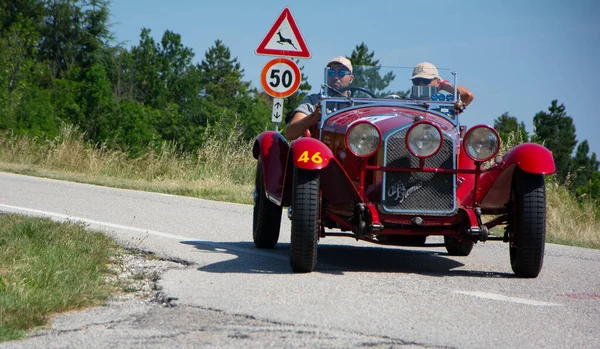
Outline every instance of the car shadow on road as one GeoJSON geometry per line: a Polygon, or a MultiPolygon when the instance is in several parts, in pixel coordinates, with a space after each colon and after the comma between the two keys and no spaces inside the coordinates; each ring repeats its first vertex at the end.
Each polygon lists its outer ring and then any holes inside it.
{"type": "MultiPolygon", "coordinates": [[[[460,276],[464,277],[499,278],[514,278],[513,273],[462,269],[466,265],[459,260],[470,257],[452,257],[444,252],[412,249],[408,247],[375,247],[336,245],[318,245],[318,261],[314,272],[329,274],[342,274],[346,272],[357,272],[410,273],[442,277],[460,276]]],[[[209,264],[198,268],[198,270],[214,273],[248,273],[289,274],[293,273],[289,263],[289,243],[278,243],[275,249],[257,249],[252,242],[216,242],[195,240],[193,241],[182,241],[183,244],[191,245],[204,252],[223,253],[235,256],[235,258],[209,264]]]]}

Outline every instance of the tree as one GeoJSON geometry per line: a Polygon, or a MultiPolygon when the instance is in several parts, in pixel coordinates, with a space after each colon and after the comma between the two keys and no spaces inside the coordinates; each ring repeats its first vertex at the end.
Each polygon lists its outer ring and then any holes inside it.
{"type": "Polygon", "coordinates": [[[583,187],[587,187],[588,183],[592,178],[593,174],[598,171],[599,163],[596,159],[596,154],[592,152],[591,156],[588,155],[589,151],[589,145],[587,140],[583,140],[577,148],[575,156],[572,160],[572,166],[571,170],[572,180],[570,184],[570,187],[573,192],[579,191],[579,188],[583,187]]]}
{"type": "Polygon", "coordinates": [[[564,104],[558,105],[558,100],[553,100],[547,112],[540,111],[534,117],[534,134],[532,137],[532,141],[543,145],[552,151],[556,167],[556,173],[561,181],[565,181],[571,166],[571,155],[577,142],[576,137],[576,131],[571,117],[566,115],[564,104]]]}
{"type": "Polygon", "coordinates": [[[225,46],[221,40],[216,40],[214,45],[207,50],[205,54],[205,58],[200,64],[201,80],[205,97],[217,105],[226,107],[232,105],[236,97],[245,95],[251,83],[242,81],[244,71],[236,58],[231,58],[231,53],[228,47],[225,46]]]}
{"type": "Polygon", "coordinates": [[[56,78],[66,77],[72,67],[78,66],[78,58],[80,58],[80,47],[82,40],[85,35],[82,28],[83,14],[81,9],[77,4],[77,0],[59,0],[51,2],[49,0],[46,5],[46,15],[41,29],[40,54],[41,60],[46,60],[50,63],[53,74],[56,78]]]}
{"type": "Polygon", "coordinates": [[[109,41],[113,39],[109,29],[108,23],[110,14],[108,0],[88,0],[83,3],[85,7],[82,16],[82,34],[78,61],[82,64],[84,75],[86,69],[90,69],[94,64],[99,63],[102,58],[109,41]]]}
{"type": "Polygon", "coordinates": [[[142,28],[140,36],[140,41],[138,45],[131,48],[131,67],[129,72],[133,91],[133,98],[137,101],[145,105],[149,105],[155,108],[159,108],[164,107],[164,84],[161,83],[160,72],[161,67],[159,54],[160,48],[150,34],[150,29],[142,28]]]}
{"type": "Polygon", "coordinates": [[[41,0],[7,0],[0,2],[0,34],[4,34],[7,29],[11,27],[13,23],[20,21],[23,19],[27,19],[31,21],[31,23],[37,24],[34,30],[39,31],[39,25],[42,21],[45,13],[44,2],[41,0]]]}
{"type": "Polygon", "coordinates": [[[525,128],[524,122],[518,122],[517,118],[508,114],[508,112],[504,112],[501,116],[494,120],[494,128],[499,134],[503,143],[506,144],[508,141],[509,136],[513,133],[516,139],[519,143],[527,141],[529,136],[525,128]]]}
{"type": "Polygon", "coordinates": [[[367,45],[363,42],[355,48],[349,58],[352,63],[354,79],[352,85],[355,86],[365,88],[380,96],[391,94],[397,94],[397,92],[383,92],[395,78],[394,72],[388,72],[381,77],[380,72],[381,67],[378,60],[374,58],[375,54],[373,50],[369,53],[367,45]]]}

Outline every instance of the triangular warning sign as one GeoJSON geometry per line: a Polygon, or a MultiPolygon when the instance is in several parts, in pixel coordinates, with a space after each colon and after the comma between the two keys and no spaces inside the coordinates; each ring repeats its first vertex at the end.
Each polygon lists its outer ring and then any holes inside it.
{"type": "Polygon", "coordinates": [[[310,58],[311,55],[298,28],[289,8],[286,7],[282,12],[273,25],[256,50],[256,54],[263,55],[284,56],[302,58],[310,58]]]}

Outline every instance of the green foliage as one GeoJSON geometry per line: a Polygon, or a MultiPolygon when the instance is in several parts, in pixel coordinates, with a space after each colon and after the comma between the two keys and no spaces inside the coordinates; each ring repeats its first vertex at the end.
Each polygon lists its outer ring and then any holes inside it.
{"type": "Polygon", "coordinates": [[[242,81],[244,71],[241,67],[236,58],[231,58],[230,50],[225,46],[221,40],[216,40],[215,45],[209,48],[205,54],[205,59],[200,63],[201,76],[201,80],[203,88],[203,93],[206,98],[217,106],[231,106],[236,98],[244,96],[248,91],[250,83],[242,81]]]}
{"type": "Polygon", "coordinates": [[[557,100],[553,100],[547,112],[540,111],[535,115],[533,120],[534,126],[534,134],[532,137],[532,141],[543,145],[552,151],[556,167],[556,171],[558,176],[561,181],[565,180],[571,168],[571,155],[577,142],[575,128],[572,118],[566,114],[564,104],[558,105],[557,100]]]}
{"type": "Polygon", "coordinates": [[[517,138],[524,140],[525,143],[528,140],[529,136],[525,128],[524,122],[518,122],[517,118],[508,114],[508,112],[504,112],[501,116],[494,120],[494,128],[499,134],[503,143],[507,143],[509,137],[513,132],[517,132],[520,134],[517,138]]]}
{"type": "Polygon", "coordinates": [[[588,196],[594,199],[600,199],[600,174],[598,171],[599,163],[596,159],[596,154],[592,153],[589,157],[589,145],[587,140],[583,140],[577,148],[576,154],[572,161],[571,181],[569,186],[572,191],[576,192],[578,196],[588,196]]]}

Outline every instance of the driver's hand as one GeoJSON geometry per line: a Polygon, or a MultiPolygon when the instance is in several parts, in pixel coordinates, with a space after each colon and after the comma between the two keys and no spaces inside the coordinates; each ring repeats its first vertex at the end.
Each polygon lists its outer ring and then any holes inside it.
{"type": "Polygon", "coordinates": [[[315,109],[311,115],[312,121],[313,121],[312,124],[316,123],[320,120],[321,116],[321,105],[320,103],[315,106],[315,109]]]}

